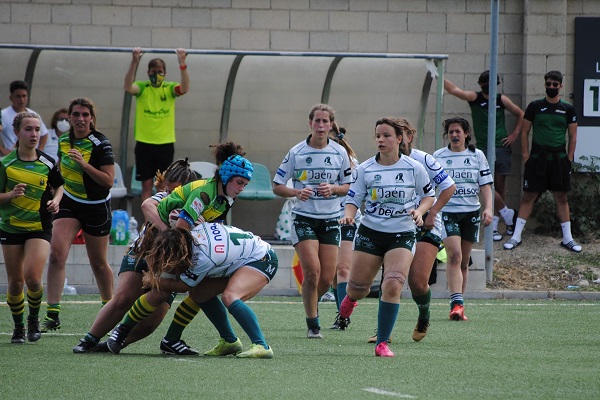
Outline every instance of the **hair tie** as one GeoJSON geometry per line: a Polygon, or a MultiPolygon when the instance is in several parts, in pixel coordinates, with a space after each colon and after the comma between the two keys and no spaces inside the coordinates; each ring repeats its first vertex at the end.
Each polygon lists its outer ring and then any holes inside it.
{"type": "Polygon", "coordinates": [[[336,134],[336,139],[339,140],[343,140],[345,135],[343,132],[340,132],[336,134]]]}

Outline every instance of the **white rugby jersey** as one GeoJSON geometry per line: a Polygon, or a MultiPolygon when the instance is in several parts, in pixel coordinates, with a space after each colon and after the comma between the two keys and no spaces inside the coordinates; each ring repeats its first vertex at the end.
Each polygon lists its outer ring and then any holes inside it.
{"type": "Polygon", "coordinates": [[[339,196],[333,195],[326,198],[317,193],[317,187],[322,183],[337,184],[350,184],[352,179],[350,162],[348,155],[344,148],[332,140],[328,140],[327,146],[322,149],[318,149],[308,146],[309,138],[293,147],[288,153],[274,176],[273,182],[284,185],[291,177],[294,189],[302,189],[306,186],[314,190],[311,196],[307,201],[296,201],[292,209],[292,213],[318,219],[339,218],[340,204],[339,196]]]}
{"type": "Polygon", "coordinates": [[[467,212],[476,211],[480,208],[480,204],[478,196],[481,186],[489,184],[493,184],[493,178],[486,158],[483,152],[477,148],[474,152],[468,149],[460,152],[455,152],[446,147],[436,150],[433,155],[444,168],[456,184],[456,188],[455,192],[447,204],[443,207],[442,211],[447,212],[467,212]]]}
{"type": "Polygon", "coordinates": [[[227,226],[219,223],[202,223],[192,229],[191,233],[195,240],[193,251],[192,266],[185,272],[180,275],[180,280],[192,288],[205,278],[229,277],[238,269],[252,262],[262,259],[271,248],[269,244],[251,233],[231,226],[227,226]]]}
{"type": "Polygon", "coordinates": [[[402,155],[397,163],[388,167],[377,163],[375,156],[360,164],[357,170],[357,177],[351,186],[347,198],[347,204],[352,204],[359,208],[364,200],[365,206],[361,222],[367,227],[376,231],[390,233],[415,231],[416,227],[409,212],[417,208],[417,201],[423,197],[434,197],[435,193],[433,189],[428,175],[424,167],[417,161],[409,157],[402,155]]]}
{"type": "Polygon", "coordinates": [[[422,164],[426,171],[433,187],[442,191],[450,187],[454,184],[453,180],[439,163],[435,157],[421,150],[416,149],[412,149],[409,156],[422,164]]]}

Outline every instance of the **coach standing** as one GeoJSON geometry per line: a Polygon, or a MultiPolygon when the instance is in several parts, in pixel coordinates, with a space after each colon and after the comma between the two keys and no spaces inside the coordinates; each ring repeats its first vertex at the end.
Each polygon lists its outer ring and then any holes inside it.
{"type": "Polygon", "coordinates": [[[181,83],[165,81],[166,69],[165,60],[158,58],[151,59],[148,64],[148,80],[142,81],[134,81],[135,74],[142,54],[141,48],[133,48],[131,63],[124,80],[124,90],[137,97],[137,102],[134,133],[136,142],[135,149],[136,180],[142,181],[142,201],[149,197],[152,191],[153,179],[157,170],[165,171],[173,161],[174,157],[175,129],[175,99],[189,91],[189,78],[185,61],[186,57],[186,51],[180,48],[176,49],[177,56],[181,73],[181,83]]]}

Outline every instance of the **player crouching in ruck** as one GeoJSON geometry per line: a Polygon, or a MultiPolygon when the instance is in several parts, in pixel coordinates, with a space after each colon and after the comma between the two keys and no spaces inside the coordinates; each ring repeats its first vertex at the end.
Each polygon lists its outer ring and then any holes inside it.
{"type": "MultiPolygon", "coordinates": [[[[118,354],[123,347],[124,341],[131,329],[150,314],[163,302],[167,300],[172,292],[187,292],[198,305],[220,294],[223,303],[252,341],[250,348],[243,352],[241,342],[237,341],[238,349],[230,354],[236,354],[238,358],[273,358],[273,350],[266,342],[255,314],[244,302],[254,297],[267,284],[273,279],[278,267],[278,258],[269,244],[253,234],[234,227],[213,223],[204,223],[195,227],[191,232],[181,228],[168,229],[162,232],[146,233],[146,238],[150,239],[149,235],[155,236],[155,240],[144,240],[138,256],[145,258],[150,272],[143,277],[144,288],[151,290],[139,298],[130,310],[123,321],[113,332],[107,343],[111,352],[118,354]]],[[[219,325],[220,321],[211,320],[219,332],[223,331],[219,325]]]]}

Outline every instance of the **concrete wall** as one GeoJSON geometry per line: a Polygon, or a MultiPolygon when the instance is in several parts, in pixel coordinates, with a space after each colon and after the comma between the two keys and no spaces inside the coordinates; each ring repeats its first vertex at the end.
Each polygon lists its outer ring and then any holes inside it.
{"type": "MultiPolygon", "coordinates": [[[[448,54],[447,77],[462,88],[476,90],[477,75],[489,67],[490,0],[137,0],[3,0],[0,4],[0,42],[53,45],[98,46],[213,49],[430,53],[448,54]]],[[[530,100],[543,96],[543,74],[551,68],[565,72],[565,93],[573,93],[574,47],[574,17],[600,15],[600,3],[596,0],[499,0],[500,13],[498,45],[498,70],[504,80],[500,90],[524,108],[530,100]]],[[[517,207],[520,197],[520,144],[513,147],[513,171],[507,185],[509,207],[517,207]]],[[[246,228],[256,224],[251,211],[256,208],[269,207],[268,223],[276,219],[276,208],[279,204],[266,205],[246,204],[236,210],[234,223],[246,228]]],[[[434,148],[434,96],[430,96],[423,149],[432,152],[434,148]]],[[[445,95],[443,118],[456,115],[469,116],[467,103],[445,95]]],[[[275,137],[270,145],[288,149],[289,143],[286,137],[275,137]]],[[[5,88],[0,88],[0,107],[7,104],[5,88]]],[[[509,130],[515,121],[509,117],[509,130]]]]}
{"type": "MultiPolygon", "coordinates": [[[[84,245],[73,245],[68,256],[66,268],[66,276],[69,285],[74,286],[78,294],[98,293],[97,285],[90,267],[84,245]]],[[[274,279],[259,293],[263,295],[285,295],[289,296],[298,295],[297,285],[291,267],[294,254],[293,246],[286,245],[275,245],[273,247],[278,256],[279,262],[279,267],[274,279]]],[[[473,264],[470,268],[467,291],[483,291],[486,287],[484,259],[484,250],[473,250],[473,264]]],[[[126,246],[111,246],[108,251],[108,260],[113,269],[115,288],[117,283],[117,276],[123,256],[127,250],[126,246]]],[[[447,298],[449,294],[446,287],[445,264],[438,264],[437,284],[431,286],[433,294],[436,298],[447,298]]],[[[5,294],[7,289],[7,280],[5,268],[0,268],[0,293],[5,294]]],[[[4,264],[3,252],[0,252],[0,264],[4,264]]],[[[47,269],[45,270],[43,280],[45,286],[47,269]]],[[[408,285],[405,285],[404,290],[408,292],[408,285]]]]}

